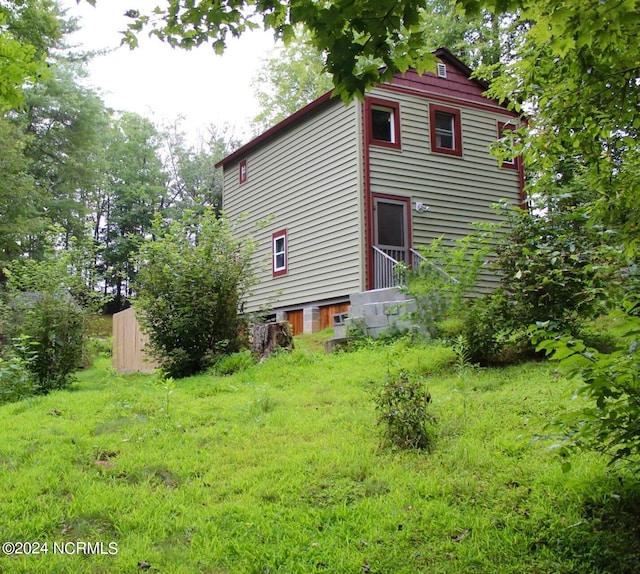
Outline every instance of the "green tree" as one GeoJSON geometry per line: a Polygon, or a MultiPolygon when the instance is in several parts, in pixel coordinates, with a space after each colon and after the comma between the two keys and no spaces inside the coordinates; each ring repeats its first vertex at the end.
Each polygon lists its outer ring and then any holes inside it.
{"type": "Polygon", "coordinates": [[[40,191],[31,173],[31,162],[24,152],[30,139],[16,122],[0,117],[0,264],[15,259],[24,253],[24,247],[28,237],[40,231],[43,226],[42,214],[40,208],[40,191]]]}
{"type": "Polygon", "coordinates": [[[0,244],[0,261],[9,261],[24,254],[29,248],[31,238],[46,229],[48,219],[43,212],[42,207],[46,193],[34,174],[34,161],[30,153],[36,138],[25,129],[25,117],[24,113],[25,93],[49,77],[49,64],[46,59],[52,50],[60,41],[64,27],[55,2],[47,0],[26,0],[19,2],[0,4],[0,244]]]}
{"type": "MultiPolygon", "coordinates": [[[[637,105],[640,94],[640,16],[634,2],[587,2],[547,0],[542,2],[522,2],[518,19],[531,23],[517,50],[517,56],[492,86],[491,94],[502,99],[509,99],[517,109],[526,109],[530,118],[529,129],[522,130],[519,151],[523,153],[527,164],[536,168],[529,180],[530,193],[551,196],[563,192],[563,185],[575,181],[590,192],[589,205],[597,211],[597,219],[625,233],[627,246],[635,251],[638,240],[637,220],[640,164],[637,141],[640,128],[637,105]]],[[[469,8],[478,8],[478,2],[467,2],[469,8]]]]}
{"type": "Polygon", "coordinates": [[[485,9],[473,14],[466,13],[460,4],[446,0],[429,0],[423,23],[425,45],[430,49],[445,47],[474,70],[480,70],[485,77],[495,77],[503,65],[510,59],[514,45],[522,30],[522,25],[515,25],[513,15],[501,15],[485,9]]]}
{"type": "Polygon", "coordinates": [[[253,119],[254,132],[262,132],[289,116],[332,88],[331,77],[324,71],[324,57],[310,42],[310,35],[302,28],[298,28],[295,38],[287,45],[276,48],[263,62],[257,76],[253,81],[254,90],[262,111],[253,119]]]}
{"type": "MultiPolygon", "coordinates": [[[[302,26],[298,26],[293,37],[287,44],[279,46],[267,57],[253,82],[253,86],[262,111],[254,118],[254,132],[261,132],[289,116],[319,96],[333,88],[332,78],[325,69],[326,54],[318,50],[313,43],[311,34],[302,26]]],[[[515,25],[513,16],[501,16],[485,10],[476,15],[466,14],[462,6],[445,0],[430,0],[426,5],[422,26],[424,49],[430,51],[445,46],[473,69],[479,69],[488,76],[495,77],[509,58],[515,43],[523,28],[522,24],[515,25]]]]}
{"type": "Polygon", "coordinates": [[[214,211],[210,209],[195,223],[191,213],[185,212],[181,219],[165,225],[160,217],[156,217],[153,233],[155,239],[147,238],[137,257],[141,268],[137,278],[138,304],[143,312],[142,320],[148,333],[154,354],[163,361],[163,369],[168,375],[178,377],[186,376],[202,371],[211,365],[216,356],[237,351],[241,343],[241,316],[244,300],[253,281],[251,258],[254,249],[252,241],[239,241],[233,232],[233,227],[227,219],[216,217],[214,211]]]}
{"type": "Polygon", "coordinates": [[[137,269],[133,258],[150,230],[154,216],[165,193],[166,175],[163,170],[159,154],[161,142],[158,131],[148,119],[132,113],[125,113],[114,118],[107,153],[107,197],[100,240],[103,245],[101,268],[105,283],[105,291],[111,293],[114,301],[113,310],[123,309],[126,298],[132,294],[132,283],[135,278],[137,269]]]}
{"type": "Polygon", "coordinates": [[[212,207],[219,211],[222,207],[222,198],[223,176],[222,171],[215,168],[215,164],[236,149],[240,144],[228,127],[219,128],[213,125],[208,127],[206,135],[200,137],[195,145],[189,144],[178,121],[164,130],[162,154],[164,169],[167,174],[166,191],[160,206],[168,218],[179,218],[182,211],[191,210],[197,217],[207,209],[212,207]]]}
{"type": "Polygon", "coordinates": [[[186,3],[168,0],[150,15],[132,9],[127,13],[132,19],[124,38],[133,47],[137,45],[137,34],[149,27],[152,33],[173,46],[189,48],[210,42],[217,53],[224,52],[228,36],[237,37],[247,30],[262,25],[263,29],[273,31],[275,36],[287,43],[295,37],[296,28],[301,25],[309,30],[311,43],[319,53],[325,53],[325,68],[332,77],[337,93],[347,97],[362,95],[368,87],[390,78],[398,71],[404,72],[412,65],[420,70],[435,67],[435,58],[425,47],[422,22],[426,9],[422,2],[414,0],[352,0],[348,2],[329,1],[320,3],[313,0],[278,0],[267,4],[254,0],[243,0],[213,3],[201,0],[186,3]]]}
{"type": "MultiPolygon", "coordinates": [[[[490,94],[503,99],[509,99],[516,108],[526,110],[530,118],[526,129],[519,130],[516,151],[522,153],[529,168],[529,193],[546,199],[548,209],[565,200],[567,190],[578,188],[582,191],[572,198],[566,213],[576,213],[589,218],[590,233],[599,228],[607,235],[617,237],[619,244],[617,260],[628,256],[637,262],[640,237],[638,229],[640,180],[640,149],[637,143],[640,127],[638,104],[640,93],[640,15],[636,2],[558,0],[490,1],[497,11],[518,9],[517,19],[530,24],[517,47],[514,59],[493,86],[490,94]]],[[[609,354],[597,352],[571,336],[558,336],[549,330],[537,336],[544,339],[539,348],[555,354],[581,382],[577,392],[592,401],[590,405],[556,421],[566,447],[581,448],[586,446],[612,455],[614,461],[628,460],[637,472],[640,447],[638,440],[640,362],[637,357],[637,285],[631,276],[624,287],[632,296],[625,301],[625,312],[632,328],[624,337],[624,348],[609,354]]],[[[487,0],[462,0],[468,10],[475,10],[487,6],[487,0]]],[[[584,233],[573,242],[584,252],[584,233]]],[[[551,274],[546,280],[553,282],[559,276],[551,274]]]]}
{"type": "Polygon", "coordinates": [[[20,2],[5,2],[0,4],[0,113],[19,108],[24,101],[24,86],[38,81],[47,71],[46,57],[61,35],[61,27],[56,3],[50,0],[24,0],[20,2]]]}
{"type": "MultiPolygon", "coordinates": [[[[25,151],[30,160],[31,172],[41,194],[40,205],[41,213],[53,224],[60,225],[63,232],[61,242],[64,247],[68,247],[72,237],[79,238],[86,234],[85,223],[91,199],[102,180],[103,135],[108,125],[108,116],[102,101],[94,91],[79,85],[84,64],[58,56],[51,62],[49,74],[44,80],[26,91],[25,113],[18,120],[25,122],[25,130],[30,136],[25,151]]],[[[34,236],[29,250],[34,256],[43,248],[44,238],[34,236]]]]}

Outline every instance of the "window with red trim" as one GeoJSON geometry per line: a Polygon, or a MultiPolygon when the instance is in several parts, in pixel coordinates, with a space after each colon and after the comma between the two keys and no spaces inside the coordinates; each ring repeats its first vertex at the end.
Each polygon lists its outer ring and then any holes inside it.
{"type": "Polygon", "coordinates": [[[434,104],[430,104],[430,128],[431,150],[434,152],[457,156],[462,156],[462,140],[461,117],[460,110],[434,104]]]}
{"type": "Polygon", "coordinates": [[[288,257],[287,252],[288,248],[287,235],[287,229],[272,233],[272,272],[273,278],[287,274],[288,268],[288,257]]]}
{"type": "MultiPolygon", "coordinates": [[[[511,148],[513,147],[513,139],[514,135],[513,132],[517,127],[512,123],[498,122],[498,138],[510,138],[511,142],[506,144],[506,147],[511,148]]],[[[512,158],[507,158],[503,159],[500,167],[510,169],[518,169],[518,160],[517,156],[512,158]]]]}
{"type": "Polygon", "coordinates": [[[247,161],[248,160],[244,159],[239,163],[239,183],[241,184],[246,182],[247,178],[247,161]]]}
{"type": "Polygon", "coordinates": [[[369,143],[373,145],[398,149],[401,147],[400,126],[400,106],[398,102],[389,101],[376,98],[367,98],[365,101],[365,120],[369,135],[369,143]]]}

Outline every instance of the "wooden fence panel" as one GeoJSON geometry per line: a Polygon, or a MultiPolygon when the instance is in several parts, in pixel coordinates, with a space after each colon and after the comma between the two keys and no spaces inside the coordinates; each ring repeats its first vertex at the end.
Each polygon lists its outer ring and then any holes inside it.
{"type": "Polygon", "coordinates": [[[113,344],[112,363],[114,368],[119,372],[142,372],[149,373],[160,366],[159,362],[148,355],[144,350],[148,343],[148,337],[141,330],[133,307],[113,315],[113,344]]]}

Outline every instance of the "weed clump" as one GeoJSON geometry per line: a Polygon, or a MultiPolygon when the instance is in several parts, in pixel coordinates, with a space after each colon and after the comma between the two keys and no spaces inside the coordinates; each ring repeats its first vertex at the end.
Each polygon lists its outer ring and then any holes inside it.
{"type": "Polygon", "coordinates": [[[256,359],[249,350],[243,350],[232,354],[223,356],[214,364],[212,371],[215,374],[221,376],[228,376],[245,370],[252,366],[256,363],[256,359]]]}
{"type": "Polygon", "coordinates": [[[404,449],[429,449],[432,443],[435,418],[430,412],[431,402],[431,395],[427,390],[421,378],[413,377],[405,371],[401,371],[397,377],[390,377],[384,382],[375,399],[376,407],[379,412],[378,424],[384,427],[384,435],[389,444],[404,449]]]}

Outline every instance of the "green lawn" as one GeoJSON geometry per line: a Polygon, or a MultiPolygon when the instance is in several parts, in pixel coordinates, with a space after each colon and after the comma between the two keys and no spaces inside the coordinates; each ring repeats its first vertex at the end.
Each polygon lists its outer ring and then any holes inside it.
{"type": "Polygon", "coordinates": [[[571,472],[563,475],[559,455],[542,441],[533,440],[553,414],[575,407],[570,384],[545,363],[476,371],[462,379],[455,373],[452,350],[438,347],[412,347],[404,343],[327,356],[303,339],[292,354],[277,356],[230,377],[198,376],[168,385],[151,376],[114,374],[104,358],[82,373],[73,389],[0,407],[0,541],[48,543],[47,554],[0,556],[0,573],[122,573],[144,571],[162,573],[466,573],[634,573],[640,569],[639,495],[627,478],[606,468],[606,461],[589,454],[574,458],[571,472]],[[379,384],[402,369],[425,376],[438,422],[434,447],[430,453],[397,451],[382,445],[373,396],[379,384]],[[82,554],[83,542],[104,553],[82,554]]]}

